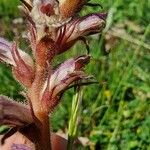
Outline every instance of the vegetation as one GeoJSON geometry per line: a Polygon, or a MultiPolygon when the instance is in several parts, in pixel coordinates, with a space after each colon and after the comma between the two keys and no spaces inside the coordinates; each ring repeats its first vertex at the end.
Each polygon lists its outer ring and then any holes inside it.
{"type": "MultiPolygon", "coordinates": [[[[150,10],[150,0],[145,0],[141,1],[137,0],[111,0],[101,0],[100,3],[103,7],[104,11],[108,12],[107,25],[102,35],[90,37],[90,52],[93,58],[86,69],[88,73],[94,75],[99,82],[100,83],[84,87],[81,109],[82,108],[81,114],[79,116],[78,135],[80,136],[87,137],[90,141],[85,149],[99,150],[101,148],[105,150],[150,150],[150,76],[150,29],[150,21],[149,23],[150,14],[148,10],[150,10]]],[[[15,23],[11,20],[18,18],[17,4],[20,3],[16,0],[0,0],[0,36],[4,36],[12,39],[12,36],[19,33],[20,38],[23,34],[24,28],[22,23],[17,25],[17,30],[15,23]]],[[[68,125],[71,112],[71,104],[74,92],[71,88],[64,96],[62,102],[56,112],[54,109],[52,124],[54,131],[62,130],[64,132],[68,129],[68,125]]],[[[0,94],[4,94],[22,101],[23,97],[19,93],[22,89],[14,79],[13,79],[9,69],[0,64],[0,94]]],[[[64,59],[77,54],[82,54],[86,51],[80,42],[71,51],[70,53],[64,54],[58,57],[55,63],[58,64],[64,59]]],[[[87,7],[81,12],[84,14],[90,11],[102,10],[100,7],[93,8],[87,7]]],[[[22,46],[26,48],[23,39],[22,46]]]]}

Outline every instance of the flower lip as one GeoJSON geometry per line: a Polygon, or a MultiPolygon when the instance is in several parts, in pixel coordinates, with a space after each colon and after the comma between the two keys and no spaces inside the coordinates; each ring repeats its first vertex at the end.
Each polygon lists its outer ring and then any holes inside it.
{"type": "Polygon", "coordinates": [[[87,56],[85,55],[78,57],[76,62],[75,63],[75,67],[76,69],[80,69],[83,68],[84,65],[89,63],[90,59],[90,56],[88,54],[87,56]]]}
{"type": "Polygon", "coordinates": [[[95,13],[95,16],[96,14],[99,18],[104,20],[105,21],[107,17],[107,13],[95,13]]]}

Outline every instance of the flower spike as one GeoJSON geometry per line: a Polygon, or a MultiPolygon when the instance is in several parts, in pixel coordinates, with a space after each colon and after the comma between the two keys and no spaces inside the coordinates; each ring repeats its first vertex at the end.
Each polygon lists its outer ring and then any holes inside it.
{"type": "Polygon", "coordinates": [[[13,74],[18,81],[25,86],[25,93],[30,105],[19,104],[16,102],[10,100],[6,97],[0,95],[0,125],[7,125],[13,127],[1,138],[0,138],[3,145],[0,145],[0,149],[4,150],[9,149],[14,150],[18,150],[22,149],[27,150],[51,150],[55,146],[54,141],[58,146],[57,140],[51,141],[52,136],[50,132],[49,115],[56,107],[60,102],[61,98],[66,90],[72,87],[80,86],[95,83],[87,74],[86,76],[84,69],[85,65],[89,63],[90,59],[90,55],[85,55],[69,59],[60,65],[55,69],[52,64],[52,63],[56,56],[68,50],[79,40],[83,41],[89,53],[89,46],[86,40],[86,36],[98,33],[105,27],[106,13],[94,13],[81,17],[80,17],[78,13],[85,5],[100,6],[95,4],[90,4],[85,0],[20,0],[23,5],[19,7],[23,12],[28,22],[28,37],[33,54],[33,57],[18,48],[18,44],[16,42],[12,43],[0,37],[0,62],[4,62],[11,65],[12,67],[13,74]]]}

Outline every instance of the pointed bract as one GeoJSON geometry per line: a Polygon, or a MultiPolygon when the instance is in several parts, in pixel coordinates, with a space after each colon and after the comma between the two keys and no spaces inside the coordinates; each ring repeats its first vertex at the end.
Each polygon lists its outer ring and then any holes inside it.
{"type": "Polygon", "coordinates": [[[31,66],[26,63],[26,60],[22,60],[24,59],[20,56],[19,51],[17,47],[17,44],[15,43],[13,43],[12,48],[12,55],[16,65],[17,66],[13,67],[13,73],[19,82],[23,84],[24,86],[29,87],[30,87],[33,81],[34,77],[34,70],[33,65],[31,66]]]}
{"type": "Polygon", "coordinates": [[[2,38],[0,38],[0,61],[10,64],[13,66],[13,72],[15,76],[23,85],[28,87],[31,86],[32,80],[33,82],[34,74],[34,66],[32,58],[26,53],[19,49],[18,48],[16,43],[12,43],[2,38]]]}

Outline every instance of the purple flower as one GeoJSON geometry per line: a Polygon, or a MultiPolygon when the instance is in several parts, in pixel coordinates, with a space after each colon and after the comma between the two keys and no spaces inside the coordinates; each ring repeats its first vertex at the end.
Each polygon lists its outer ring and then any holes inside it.
{"type": "Polygon", "coordinates": [[[49,104],[48,110],[52,111],[56,106],[59,102],[61,97],[64,92],[68,87],[69,86],[74,83],[78,81],[86,78],[87,76],[84,72],[83,67],[89,62],[90,58],[91,57],[84,55],[86,56],[81,56],[76,58],[72,58],[68,60],[63,63],[57,68],[54,70],[52,74],[50,74],[45,82],[45,83],[41,92],[41,96],[43,101],[47,104],[47,107],[49,104]]]}

